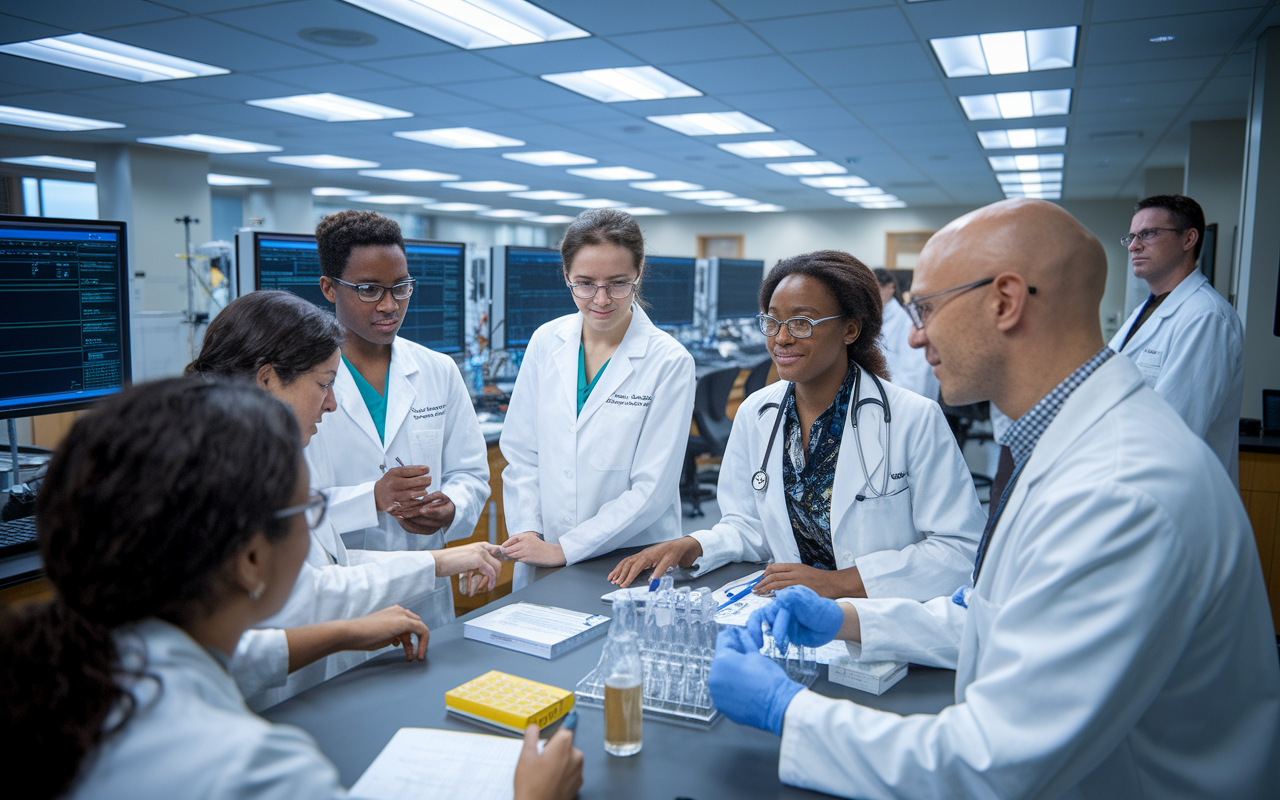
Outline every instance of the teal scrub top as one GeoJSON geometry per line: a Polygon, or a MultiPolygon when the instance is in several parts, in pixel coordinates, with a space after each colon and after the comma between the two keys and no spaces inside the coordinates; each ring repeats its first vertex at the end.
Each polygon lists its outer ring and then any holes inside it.
{"type": "Polygon", "coordinates": [[[579,365],[577,387],[577,413],[580,414],[594,387],[612,359],[607,360],[597,372],[594,378],[588,383],[586,376],[585,353],[584,347],[580,342],[579,357],[579,365]]]}
{"type": "MultiPolygon", "coordinates": [[[[360,373],[343,354],[342,359],[349,369],[352,375],[364,402],[369,412],[380,439],[385,445],[385,426],[387,405],[386,398],[377,391],[360,373]]],[[[389,388],[389,378],[390,366],[389,364],[387,377],[384,381],[384,387],[389,388]]]]}

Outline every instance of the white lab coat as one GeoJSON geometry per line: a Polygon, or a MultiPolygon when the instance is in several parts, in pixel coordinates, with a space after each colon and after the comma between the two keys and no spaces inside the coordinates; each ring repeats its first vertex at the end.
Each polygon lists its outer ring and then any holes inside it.
{"type": "Polygon", "coordinates": [[[309,734],[295,727],[270,723],[248,711],[233,680],[218,660],[180,628],[154,618],[117,631],[116,640],[126,666],[140,666],[139,654],[145,652],[145,676],[124,685],[138,701],[132,718],[84,761],[82,775],[68,796],[69,800],[115,800],[123,798],[166,800],[196,796],[210,800],[292,800],[296,798],[346,798],[336,771],[309,734]]]}
{"type": "MultiPolygon", "coordinates": [[[[338,410],[326,415],[305,451],[313,486],[325,491],[329,498],[327,518],[352,550],[396,551],[441,549],[449,542],[471,536],[489,494],[487,450],[471,401],[456,365],[450,358],[400,337],[393,344],[387,390],[386,445],[379,436],[346,362],[340,365],[335,385],[338,410]],[[385,470],[396,466],[398,456],[407,465],[428,465],[433,480],[428,491],[443,491],[456,507],[455,519],[447,528],[429,536],[407,533],[392,516],[376,509],[373,487],[385,470]]],[[[431,628],[454,620],[451,582],[441,581],[429,599],[414,609],[431,628]]],[[[334,540],[334,550],[343,544],[334,540]]]]}
{"type": "Polygon", "coordinates": [[[881,349],[888,363],[892,383],[935,401],[939,398],[940,384],[927,360],[923,349],[912,348],[907,341],[913,326],[909,315],[894,297],[884,307],[881,334],[881,349]]]}
{"type": "MultiPolygon", "coordinates": [[[[857,455],[857,434],[847,421],[842,437],[833,486],[830,517],[834,555],[838,569],[857,567],[870,597],[905,597],[922,601],[951,591],[969,575],[985,518],[970,475],[938,403],[886,382],[884,386],[891,413],[890,474],[886,496],[872,498],[857,455]]],[[[766,469],[770,479],[765,493],[753,489],[752,476],[760,467],[788,383],[779,381],[754,393],[739,407],[721,466],[717,494],[722,519],[712,528],[691,534],[702,545],[703,555],[694,563],[698,575],[733,561],[800,562],[800,558],[786,506],[782,460],[785,443],[785,422],[779,429],[766,469]]],[[[885,472],[883,413],[878,405],[864,404],[857,416],[862,446],[873,489],[880,492],[885,472]]],[[[864,371],[861,382],[861,399],[881,399],[873,381],[864,371]]]]}
{"type": "Polygon", "coordinates": [[[1188,430],[1171,407],[1143,384],[1143,376],[1128,359],[1111,358],[1074,391],[1043,435],[1021,474],[995,531],[976,587],[967,591],[968,610],[943,597],[927,602],[857,600],[865,658],[917,661],[956,668],[956,704],[935,715],[902,716],[802,691],[789,706],[784,721],[779,773],[785,783],[853,798],[1064,798],[1096,800],[1223,798],[1250,800],[1273,797],[1280,780],[1280,671],[1257,551],[1241,500],[1209,448],[1188,430]]]}
{"type": "Polygon", "coordinates": [[[1217,455],[1238,488],[1238,436],[1244,377],[1243,358],[1243,329],[1237,312],[1213,288],[1201,272],[1196,271],[1178,284],[1121,351],[1125,336],[1142,310],[1140,305],[1110,341],[1111,348],[1133,359],[1147,384],[1170,403],[1194,433],[1203,438],[1217,455]]]}
{"type": "MultiPolygon", "coordinates": [[[[512,394],[499,445],[509,465],[503,471],[504,512],[508,534],[535,531],[562,547],[568,565],[626,546],[651,544],[681,536],[678,484],[689,434],[694,392],[694,362],[689,352],[669,335],[655,327],[641,308],[634,306],[630,326],[579,414],[577,410],[578,362],[583,320],[579,312],[543,324],[531,338],[512,394]]],[[[514,584],[516,589],[540,577],[535,569],[517,563],[514,584]]]]}

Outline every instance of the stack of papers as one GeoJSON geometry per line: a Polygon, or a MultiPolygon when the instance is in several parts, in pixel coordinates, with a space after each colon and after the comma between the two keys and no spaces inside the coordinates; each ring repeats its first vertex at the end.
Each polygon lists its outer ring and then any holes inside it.
{"type": "Polygon", "coordinates": [[[548,659],[556,657],[604,634],[610,617],[529,603],[521,602],[505,606],[464,624],[464,637],[493,644],[548,659]]]}
{"type": "Polygon", "coordinates": [[[401,728],[351,789],[348,796],[353,800],[400,800],[423,797],[464,797],[470,800],[512,800],[514,793],[514,773],[523,744],[521,740],[497,736],[425,728],[401,728]]]}

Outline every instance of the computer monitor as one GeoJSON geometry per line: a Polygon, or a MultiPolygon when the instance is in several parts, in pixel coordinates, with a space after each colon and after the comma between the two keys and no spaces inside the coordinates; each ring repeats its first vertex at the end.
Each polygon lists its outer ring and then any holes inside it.
{"type": "Polygon", "coordinates": [[[492,277],[492,349],[520,349],[526,347],[536,328],[549,321],[577,310],[571,294],[566,286],[559,251],[555,249],[513,246],[494,246],[491,251],[492,277]]]}
{"type": "MultiPolygon", "coordinates": [[[[465,314],[466,261],[464,244],[411,239],[405,239],[405,248],[409,272],[417,281],[398,335],[441,353],[452,355],[463,353],[466,345],[465,314]]],[[[251,257],[254,270],[250,282],[242,284],[257,289],[279,289],[291,291],[325,309],[332,310],[333,306],[324,296],[319,287],[320,268],[316,241],[314,235],[255,232],[250,233],[251,241],[239,242],[242,255],[251,257]]]]}
{"type": "Polygon", "coordinates": [[[696,270],[696,258],[690,257],[645,256],[648,274],[642,284],[643,297],[650,306],[647,313],[654,324],[661,328],[675,328],[694,324],[695,310],[696,270]]]}
{"type": "Polygon", "coordinates": [[[715,316],[719,319],[731,319],[757,316],[760,312],[758,295],[763,278],[764,261],[754,260],[715,258],[710,260],[713,273],[712,285],[716,287],[716,305],[715,316]]]}
{"type": "Polygon", "coordinates": [[[61,219],[0,215],[0,419],[82,409],[100,398],[119,391],[131,380],[126,225],[122,222],[61,219]]]}

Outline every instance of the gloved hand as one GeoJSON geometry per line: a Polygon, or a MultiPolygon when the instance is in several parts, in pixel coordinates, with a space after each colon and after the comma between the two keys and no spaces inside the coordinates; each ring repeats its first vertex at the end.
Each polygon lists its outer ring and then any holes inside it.
{"type": "Polygon", "coordinates": [[[817,647],[832,641],[839,632],[844,622],[844,613],[837,602],[824,598],[805,586],[791,586],[776,592],[772,603],[753,612],[747,622],[746,629],[758,649],[764,645],[762,623],[768,622],[779,651],[784,654],[792,641],[800,646],[817,647]]]}
{"type": "Polygon", "coordinates": [[[708,682],[712,700],[716,707],[732,721],[781,734],[785,712],[793,697],[803,689],[802,685],[790,679],[779,665],[762,655],[744,629],[734,626],[725,626],[718,635],[715,657],[711,666],[708,682]]]}

